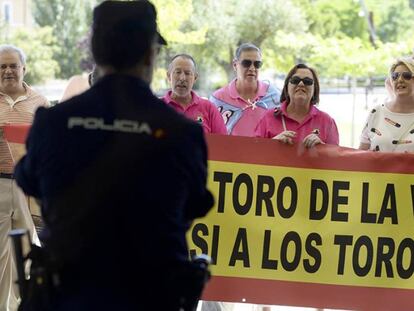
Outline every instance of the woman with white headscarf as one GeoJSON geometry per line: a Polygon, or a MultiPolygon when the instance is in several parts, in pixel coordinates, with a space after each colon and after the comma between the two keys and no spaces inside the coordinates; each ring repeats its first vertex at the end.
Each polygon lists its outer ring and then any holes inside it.
{"type": "Polygon", "coordinates": [[[360,145],[359,149],[388,152],[414,152],[414,59],[411,57],[404,57],[396,60],[392,65],[389,72],[388,83],[388,90],[391,92],[389,101],[381,105],[374,107],[369,114],[366,124],[362,132],[360,145]]]}

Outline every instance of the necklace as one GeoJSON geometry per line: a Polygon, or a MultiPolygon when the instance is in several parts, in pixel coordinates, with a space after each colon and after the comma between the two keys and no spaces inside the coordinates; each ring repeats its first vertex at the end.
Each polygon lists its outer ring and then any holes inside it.
{"type": "MultiPolygon", "coordinates": [[[[282,115],[284,114],[281,114],[282,124],[284,131],[287,131],[287,128],[284,116],[282,115]]],[[[319,135],[320,133],[320,132],[319,128],[315,128],[310,132],[313,134],[319,135]]]]}
{"type": "Polygon", "coordinates": [[[256,101],[253,102],[249,99],[247,99],[248,104],[243,108],[243,111],[249,108],[252,108],[250,109],[255,110],[257,107],[256,103],[258,102],[256,101]]]}

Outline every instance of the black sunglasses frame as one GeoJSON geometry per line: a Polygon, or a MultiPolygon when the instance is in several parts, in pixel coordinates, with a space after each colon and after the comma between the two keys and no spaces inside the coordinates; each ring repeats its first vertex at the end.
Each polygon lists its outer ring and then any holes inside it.
{"type": "Polygon", "coordinates": [[[303,82],[304,85],[308,86],[312,86],[314,84],[314,80],[313,79],[308,77],[302,78],[301,78],[297,76],[292,76],[289,80],[290,83],[296,85],[297,85],[301,82],[303,82]]]}
{"type": "Polygon", "coordinates": [[[401,75],[403,79],[407,81],[411,80],[413,78],[413,74],[410,72],[404,71],[406,72],[392,72],[391,75],[392,80],[394,81],[398,80],[401,75]]]}
{"type": "Polygon", "coordinates": [[[260,69],[262,67],[263,63],[262,61],[254,61],[246,59],[244,59],[240,61],[240,64],[245,68],[250,68],[252,64],[253,64],[256,69],[260,69]]]}

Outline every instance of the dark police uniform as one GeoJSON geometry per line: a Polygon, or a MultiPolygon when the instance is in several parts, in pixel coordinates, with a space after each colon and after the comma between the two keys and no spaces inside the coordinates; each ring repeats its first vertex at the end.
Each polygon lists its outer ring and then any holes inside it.
{"type": "Polygon", "coordinates": [[[59,269],[63,291],[55,310],[144,310],[152,305],[154,310],[168,310],[169,300],[179,285],[173,281],[172,275],[188,262],[188,251],[185,235],[193,219],[206,215],[213,203],[212,196],[206,188],[207,164],[206,147],[201,126],[176,113],[153,95],[147,84],[140,79],[127,75],[113,74],[102,78],[88,91],[50,109],[38,109],[27,142],[27,154],[15,168],[16,180],[26,193],[41,200],[45,227],[41,237],[47,251],[55,260],[59,269]]]}

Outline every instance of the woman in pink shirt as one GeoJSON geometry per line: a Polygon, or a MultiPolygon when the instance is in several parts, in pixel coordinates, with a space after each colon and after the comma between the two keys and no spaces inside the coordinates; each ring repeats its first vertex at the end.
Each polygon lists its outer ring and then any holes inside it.
{"type": "Polygon", "coordinates": [[[258,124],[255,131],[255,136],[260,137],[276,139],[288,144],[299,143],[303,143],[305,147],[310,148],[318,144],[325,144],[323,143],[339,145],[339,135],[335,121],[326,113],[319,110],[315,106],[319,101],[319,81],[315,70],[303,64],[298,64],[293,67],[288,74],[285,80],[280,101],[281,107],[267,112],[258,124]]]}

